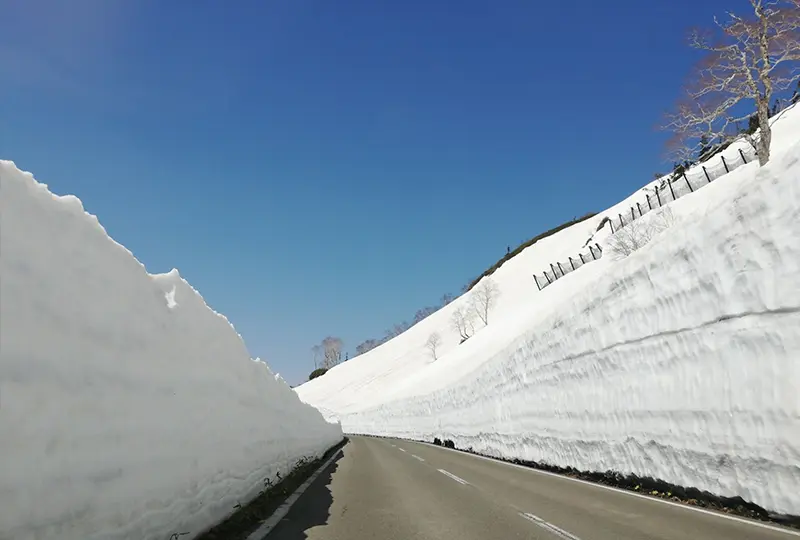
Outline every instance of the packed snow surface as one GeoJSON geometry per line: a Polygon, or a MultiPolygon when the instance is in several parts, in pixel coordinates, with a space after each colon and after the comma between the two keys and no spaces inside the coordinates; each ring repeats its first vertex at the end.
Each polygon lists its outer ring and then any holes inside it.
{"type": "MultiPolygon", "coordinates": [[[[295,389],[303,400],[318,407],[328,418],[340,420],[345,431],[431,440],[436,436],[486,454],[594,471],[616,470],[699,488],[724,496],[740,496],[773,511],[800,515],[800,108],[792,108],[773,120],[773,160],[765,167],[747,164],[641,218],[640,226],[668,211],[672,225],[628,257],[613,256],[609,224],[597,229],[604,217],[616,218],[653,192],[654,182],[598,216],[542,239],[500,267],[492,277],[500,291],[486,327],[478,320],[475,334],[462,344],[450,321],[455,310],[469,304],[472,291],[387,343],[295,389]],[[539,291],[531,276],[582,251],[590,238],[604,248],[604,256],[539,291]],[[425,344],[434,331],[443,337],[435,362],[425,344]]],[[[722,153],[732,162],[743,145],[737,142],[722,153]]],[[[706,167],[720,166],[719,154],[706,167]]]]}
{"type": "Polygon", "coordinates": [[[341,426],[326,422],[317,410],[301,402],[293,391],[261,361],[252,360],[242,340],[225,317],[211,310],[200,295],[175,271],[151,276],[127,249],[114,242],[74,196],[58,197],[9,161],[0,162],[0,540],[166,540],[174,533],[189,532],[188,540],[230,514],[238,503],[245,504],[261,490],[265,479],[289,471],[300,457],[318,457],[342,438],[341,426]]]}

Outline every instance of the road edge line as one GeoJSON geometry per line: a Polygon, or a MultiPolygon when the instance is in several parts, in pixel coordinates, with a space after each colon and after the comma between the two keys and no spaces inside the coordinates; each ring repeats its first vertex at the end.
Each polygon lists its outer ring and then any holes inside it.
{"type": "Polygon", "coordinates": [[[568,476],[508,462],[503,460],[438,445],[424,441],[408,440],[407,442],[417,443],[444,450],[455,452],[459,454],[481,459],[535,473],[571,481],[599,488],[650,501],[669,505],[679,508],[706,514],[711,516],[730,520],[757,527],[793,536],[800,537],[800,531],[787,527],[783,527],[713,511],[702,508],[645,495],[628,490],[580,479],[568,476]]]}

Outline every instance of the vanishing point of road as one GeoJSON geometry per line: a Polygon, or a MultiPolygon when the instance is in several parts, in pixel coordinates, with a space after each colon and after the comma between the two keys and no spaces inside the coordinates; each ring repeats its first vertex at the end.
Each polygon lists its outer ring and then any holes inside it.
{"type": "Polygon", "coordinates": [[[755,522],[563,477],[425,444],[396,440],[353,436],[302,494],[288,512],[267,535],[267,540],[499,540],[520,539],[553,540],[782,540],[800,539],[800,531],[755,522]]]}

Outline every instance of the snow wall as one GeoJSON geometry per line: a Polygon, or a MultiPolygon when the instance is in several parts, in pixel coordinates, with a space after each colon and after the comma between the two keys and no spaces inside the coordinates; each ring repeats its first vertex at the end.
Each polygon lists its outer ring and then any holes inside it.
{"type": "Polygon", "coordinates": [[[245,504],[261,490],[264,479],[287,473],[300,457],[318,457],[343,438],[340,425],[326,422],[317,410],[301,402],[293,391],[261,361],[252,360],[242,340],[225,317],[212,311],[199,294],[175,272],[153,276],[122,246],[114,242],[74,196],[58,197],[10,162],[0,161],[0,524],[0,540],[85,540],[104,539],[166,540],[172,533],[189,532],[188,540],[229,515],[237,503],[245,504]]]}
{"type": "Polygon", "coordinates": [[[621,260],[611,257],[607,245],[608,227],[593,233],[603,216],[627,210],[629,201],[598,215],[588,226],[578,224],[530,247],[501,267],[493,277],[503,294],[489,324],[460,346],[449,319],[461,298],[393,340],[296,389],[301,398],[318,406],[326,416],[340,420],[345,431],[427,440],[452,439],[457,446],[500,457],[516,458],[593,471],[616,471],[654,477],[682,486],[704,489],[723,496],[740,496],[774,511],[800,515],[800,172],[798,134],[797,110],[794,123],[784,121],[781,143],[789,147],[762,170],[753,162],[669,205],[675,223],[637,252],[621,260]],[[574,231],[605,246],[607,255],[538,292],[530,276],[561,256],[557,250],[566,241],[577,254],[574,231]],[[449,338],[433,362],[423,343],[433,330],[449,338]]]}

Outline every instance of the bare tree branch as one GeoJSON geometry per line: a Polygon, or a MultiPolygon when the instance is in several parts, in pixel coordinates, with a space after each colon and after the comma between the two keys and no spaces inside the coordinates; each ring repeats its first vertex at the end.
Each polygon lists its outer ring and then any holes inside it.
{"type": "Polygon", "coordinates": [[[437,332],[433,332],[429,337],[426,343],[426,346],[429,350],[435,362],[438,358],[437,357],[437,350],[441,342],[441,336],[437,332]]]}
{"type": "Polygon", "coordinates": [[[746,138],[757,150],[761,166],[768,162],[771,142],[771,128],[769,124],[770,106],[774,93],[788,89],[800,75],[800,0],[749,0],[754,12],[750,19],[728,12],[728,20],[724,22],[715,19],[716,30],[707,31],[693,30],[689,39],[690,46],[704,52],[705,56],[693,71],[683,99],[677,103],[674,111],[667,115],[665,128],[674,132],[675,136],[668,145],[671,154],[683,160],[698,153],[702,146],[701,139],[706,143],[726,144],[743,134],[738,124],[753,117],[757,118],[758,136],[751,129],[746,138]]]}
{"type": "Polygon", "coordinates": [[[673,225],[675,221],[674,215],[669,207],[664,207],[652,214],[648,214],[639,219],[631,221],[608,238],[608,249],[615,260],[623,259],[648,244],[653,238],[673,225]]]}
{"type": "Polygon", "coordinates": [[[323,356],[323,363],[322,368],[329,369],[341,363],[343,342],[340,338],[329,336],[323,339],[321,344],[323,356]]]}
{"type": "Polygon", "coordinates": [[[438,311],[439,307],[433,306],[428,306],[418,310],[415,314],[412,325],[420,322],[434,313],[438,311]]]}
{"type": "Polygon", "coordinates": [[[314,345],[312,348],[313,357],[314,361],[314,365],[315,369],[319,369],[320,368],[320,364],[319,360],[320,358],[320,354],[322,349],[321,345],[314,345]]]}
{"type": "Polygon", "coordinates": [[[375,339],[368,339],[358,345],[355,350],[356,352],[356,356],[363,354],[375,348],[382,343],[375,339]]]}
{"type": "Polygon", "coordinates": [[[492,278],[488,277],[480,282],[473,290],[473,307],[478,316],[485,325],[488,325],[489,311],[494,305],[499,294],[499,289],[492,278]]]}
{"type": "Polygon", "coordinates": [[[462,343],[470,337],[474,333],[473,316],[474,311],[462,305],[456,308],[453,312],[451,319],[453,326],[459,334],[462,343]]]}

